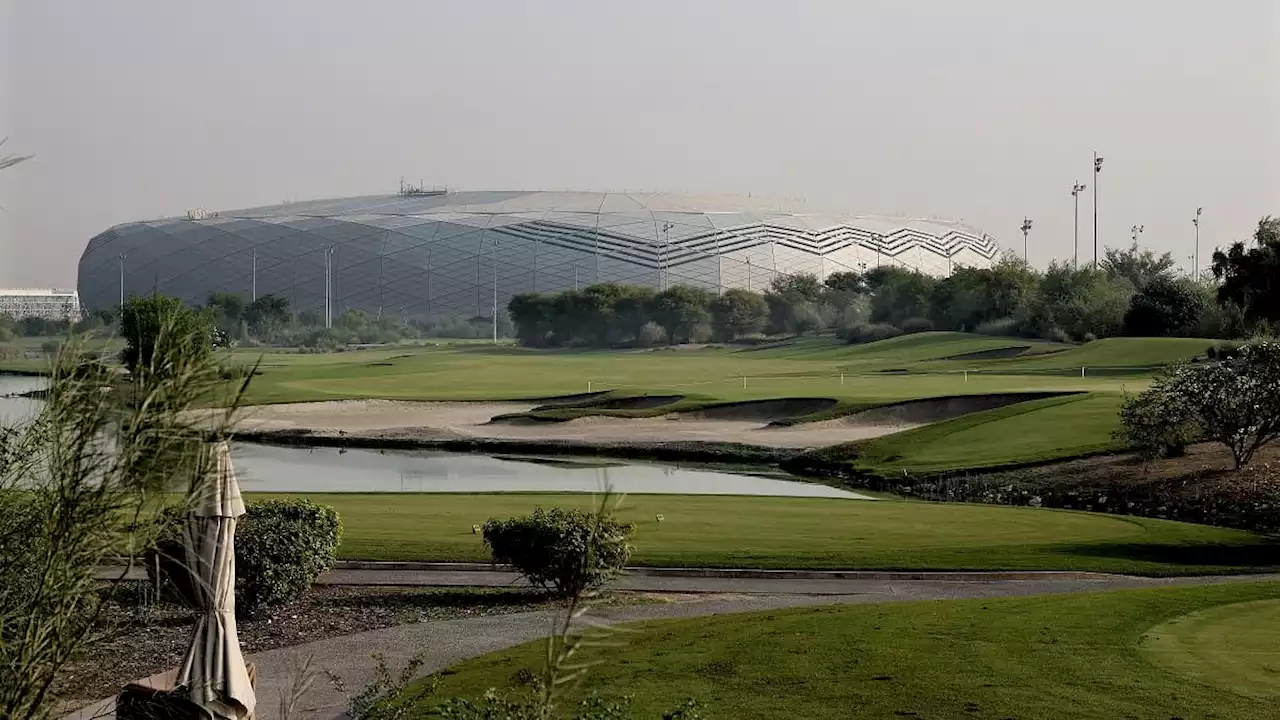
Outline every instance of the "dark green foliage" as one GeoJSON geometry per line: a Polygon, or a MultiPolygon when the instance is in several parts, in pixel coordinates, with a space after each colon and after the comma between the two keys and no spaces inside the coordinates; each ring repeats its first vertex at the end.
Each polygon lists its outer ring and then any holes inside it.
{"type": "Polygon", "coordinates": [[[724,342],[729,342],[741,337],[760,332],[764,327],[768,317],[769,308],[763,296],[756,293],[740,289],[730,289],[711,302],[710,311],[715,339],[724,342]]]}
{"type": "Polygon", "coordinates": [[[306,500],[281,500],[277,499],[249,504],[237,527],[236,536],[237,612],[247,616],[259,614],[265,610],[297,600],[322,574],[333,566],[341,536],[341,524],[335,509],[306,500]]]}
{"type": "Polygon", "coordinates": [[[1175,457],[1183,455],[1186,447],[1199,439],[1200,431],[1189,405],[1174,393],[1167,392],[1163,378],[1158,378],[1151,389],[1138,395],[1127,395],[1120,411],[1121,427],[1116,430],[1116,438],[1145,460],[1152,460],[1164,457],[1175,457]]]}
{"type": "Polygon", "coordinates": [[[1159,280],[1173,280],[1177,263],[1169,251],[1157,256],[1153,250],[1140,248],[1136,241],[1128,249],[1106,248],[1099,264],[1100,270],[1112,279],[1125,281],[1135,290],[1140,291],[1153,282],[1159,280]]]}
{"type": "Polygon", "coordinates": [[[1214,251],[1212,271],[1214,278],[1219,281],[1218,300],[1220,304],[1231,304],[1243,310],[1245,316],[1250,322],[1265,321],[1273,323],[1280,322],[1280,219],[1267,216],[1260,220],[1253,239],[1252,248],[1241,242],[1234,242],[1226,252],[1214,251]]]}
{"type": "Polygon", "coordinates": [[[917,318],[907,318],[900,323],[899,328],[903,334],[913,334],[932,331],[934,329],[934,325],[929,319],[916,317],[917,318]]]}
{"type": "Polygon", "coordinates": [[[511,565],[533,584],[550,589],[562,596],[578,596],[587,590],[599,587],[617,575],[630,557],[631,547],[628,543],[631,526],[608,517],[601,517],[579,509],[537,508],[531,515],[503,520],[492,519],[485,523],[483,530],[484,540],[491,550],[493,563],[511,565]]]}
{"type": "Polygon", "coordinates": [[[909,318],[930,316],[930,299],[936,279],[916,271],[887,266],[868,271],[866,277],[868,286],[872,288],[871,317],[872,322],[897,325],[909,318]]]}
{"type": "Polygon", "coordinates": [[[1125,333],[1132,336],[1191,336],[1197,331],[1201,310],[1201,298],[1191,283],[1157,276],[1131,298],[1124,320],[1125,333]]]}
{"type": "Polygon", "coordinates": [[[156,350],[162,332],[181,338],[190,352],[200,356],[207,356],[213,348],[213,323],[208,313],[197,312],[186,307],[180,299],[161,295],[153,295],[145,297],[131,297],[125,303],[122,314],[121,332],[127,344],[122,357],[124,365],[135,372],[144,367],[149,367],[153,371],[161,371],[161,367],[154,365],[156,350]]]}
{"type": "Polygon", "coordinates": [[[838,331],[836,335],[852,344],[858,344],[878,341],[895,337],[903,334],[901,330],[894,326],[886,324],[860,323],[855,323],[838,331]]]}
{"type": "Polygon", "coordinates": [[[674,286],[658,294],[653,298],[650,309],[652,320],[662,327],[667,333],[669,343],[690,342],[696,328],[710,321],[708,309],[710,297],[705,291],[687,286],[674,286]]]}

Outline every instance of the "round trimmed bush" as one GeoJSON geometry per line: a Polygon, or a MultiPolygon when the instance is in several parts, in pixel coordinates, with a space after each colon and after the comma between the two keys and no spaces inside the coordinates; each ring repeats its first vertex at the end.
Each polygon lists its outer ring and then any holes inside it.
{"type": "Polygon", "coordinates": [[[620,573],[629,558],[632,548],[627,542],[633,527],[607,516],[598,516],[579,509],[537,509],[531,515],[502,520],[490,519],[483,527],[484,542],[490,547],[494,563],[511,565],[534,585],[551,589],[560,596],[570,597],[602,585],[620,573]]]}

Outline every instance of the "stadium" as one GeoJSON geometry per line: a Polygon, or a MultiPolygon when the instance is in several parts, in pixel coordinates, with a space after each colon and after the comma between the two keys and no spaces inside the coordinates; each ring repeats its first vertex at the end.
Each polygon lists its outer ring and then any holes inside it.
{"type": "Polygon", "coordinates": [[[232,292],[250,298],[271,294],[288,299],[291,309],[335,316],[349,309],[405,317],[490,316],[495,303],[502,309],[513,294],[555,292],[607,281],[663,288],[687,284],[718,292],[731,287],[763,291],[776,275],[810,273],[820,277],[894,264],[941,276],[960,266],[989,266],[999,251],[990,236],[959,224],[935,220],[805,212],[804,204],[680,194],[521,191],[451,192],[408,187],[393,195],[299,202],[237,211],[193,212],[181,217],[116,225],[91,239],[79,262],[78,287],[81,302],[90,311],[117,306],[123,297],[160,292],[198,306],[214,292],[232,292]]]}

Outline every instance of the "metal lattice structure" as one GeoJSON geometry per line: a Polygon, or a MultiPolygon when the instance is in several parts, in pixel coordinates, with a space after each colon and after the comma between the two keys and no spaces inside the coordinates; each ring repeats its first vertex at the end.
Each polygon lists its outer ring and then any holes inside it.
{"type": "Polygon", "coordinates": [[[117,305],[121,296],[162,292],[201,305],[213,292],[233,292],[248,297],[272,294],[289,299],[292,308],[325,314],[327,261],[331,269],[333,313],[353,309],[409,317],[490,316],[495,285],[500,309],[516,293],[559,291],[605,281],[660,287],[685,284],[715,291],[735,287],[762,291],[779,274],[811,273],[822,278],[837,271],[861,271],[881,265],[900,265],[940,276],[959,266],[989,266],[997,256],[997,245],[987,234],[945,221],[804,212],[749,198],[705,198],[691,195],[570,192],[449,192],[414,190],[395,195],[314,201],[118,225],[91,239],[79,263],[79,293],[90,310],[117,305]]]}
{"type": "Polygon", "coordinates": [[[73,290],[49,289],[0,289],[0,315],[6,315],[18,319],[33,317],[50,320],[67,320],[77,323],[82,317],[80,302],[77,292],[73,290]]]}

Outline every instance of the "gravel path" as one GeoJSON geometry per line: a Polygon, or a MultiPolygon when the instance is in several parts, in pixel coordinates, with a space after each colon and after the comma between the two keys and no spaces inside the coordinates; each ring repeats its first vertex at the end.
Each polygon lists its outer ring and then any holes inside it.
{"type": "MultiPolygon", "coordinates": [[[[835,604],[997,597],[1083,592],[1144,587],[1161,587],[1280,580],[1280,575],[1149,578],[1061,573],[1023,574],[1013,579],[957,579],[956,573],[932,577],[915,574],[874,573],[867,577],[829,578],[707,578],[635,576],[621,579],[617,587],[666,593],[665,602],[599,609],[591,614],[597,623],[615,623],[835,604]]],[[[258,667],[258,720],[278,720],[280,697],[290,689],[300,663],[310,658],[315,668],[340,678],[347,692],[357,692],[372,679],[372,653],[381,653],[396,667],[424,649],[429,651],[423,672],[433,672],[462,661],[547,636],[556,615],[551,611],[537,611],[507,615],[431,622],[380,629],[247,656],[258,667]]],[[[491,571],[335,570],[326,581],[379,584],[512,584],[511,574],[491,571]]],[[[291,718],[342,718],[348,695],[321,676],[291,718]]],[[[102,715],[103,702],[77,714],[81,720],[102,715]]]]}

